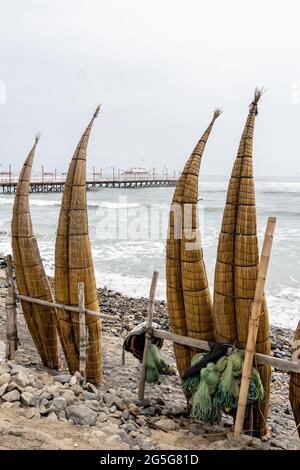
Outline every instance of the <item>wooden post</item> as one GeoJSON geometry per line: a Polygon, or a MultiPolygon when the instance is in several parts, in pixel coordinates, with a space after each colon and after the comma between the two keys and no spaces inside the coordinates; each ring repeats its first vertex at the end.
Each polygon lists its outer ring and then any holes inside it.
{"type": "Polygon", "coordinates": [[[79,352],[80,372],[85,381],[86,378],[86,356],[87,348],[86,333],[85,310],[84,282],[78,282],[78,296],[79,318],[79,343],[80,347],[79,352]]]}
{"type": "Polygon", "coordinates": [[[146,325],[145,342],[142,365],[141,369],[141,373],[138,392],[138,399],[143,401],[144,397],[145,387],[146,369],[147,359],[149,351],[151,344],[152,328],[154,305],[154,301],[158,277],[159,273],[158,271],[154,271],[153,273],[150,291],[149,298],[147,317],[146,325]]]}
{"type": "Polygon", "coordinates": [[[15,352],[18,348],[17,328],[16,297],[15,287],[14,283],[13,274],[12,259],[11,255],[7,255],[7,271],[6,269],[7,276],[7,283],[8,285],[6,299],[6,313],[7,317],[6,328],[7,333],[6,336],[7,340],[6,347],[6,359],[11,360],[15,360],[15,352]]]}
{"type": "Polygon", "coordinates": [[[274,230],[275,230],[276,218],[270,217],[267,224],[261,257],[259,266],[254,299],[251,310],[251,315],[249,323],[249,328],[242,375],[237,412],[234,431],[234,436],[237,437],[243,431],[244,420],[247,403],[248,394],[252,368],[255,351],[260,317],[264,292],[265,283],[272,246],[274,230]]]}

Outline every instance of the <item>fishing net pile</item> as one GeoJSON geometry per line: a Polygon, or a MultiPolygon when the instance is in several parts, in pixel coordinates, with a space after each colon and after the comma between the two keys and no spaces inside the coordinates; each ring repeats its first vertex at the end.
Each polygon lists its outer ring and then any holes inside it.
{"type": "MultiPolygon", "coordinates": [[[[191,408],[191,416],[197,421],[213,423],[221,420],[223,410],[227,413],[234,413],[237,407],[243,366],[243,354],[239,351],[234,352],[228,356],[224,354],[220,345],[216,345],[209,354],[201,353],[194,356],[191,362],[191,366],[185,373],[182,386],[185,393],[190,398],[191,408]]],[[[266,397],[259,373],[255,367],[252,367],[251,376],[248,398],[248,404],[253,404],[262,403],[266,397]]]]}
{"type": "MultiPolygon", "coordinates": [[[[168,363],[161,353],[161,349],[163,345],[163,339],[153,337],[147,359],[146,366],[146,382],[152,384],[158,382],[160,375],[172,375],[176,372],[168,363]]],[[[143,322],[132,329],[125,339],[123,345],[123,364],[125,364],[125,357],[124,352],[128,351],[142,363],[145,344],[146,322],[143,322]]],[[[152,327],[159,329],[161,326],[153,322],[152,327]]]]}

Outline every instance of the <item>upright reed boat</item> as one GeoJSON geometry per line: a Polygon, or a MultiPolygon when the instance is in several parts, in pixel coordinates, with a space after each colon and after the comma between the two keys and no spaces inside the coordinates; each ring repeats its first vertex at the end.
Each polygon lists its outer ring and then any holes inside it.
{"type": "MultiPolygon", "coordinates": [[[[168,312],[170,319],[172,331],[177,334],[208,340],[214,340],[212,313],[212,305],[203,258],[198,219],[198,176],[203,153],[212,128],[216,118],[220,115],[220,111],[216,110],[209,125],[193,151],[184,168],[174,193],[169,219],[169,230],[166,251],[166,271],[168,312]]],[[[174,350],[179,374],[181,379],[186,369],[190,366],[191,357],[195,353],[189,347],[174,343],[174,350]]]]}
{"type": "MultiPolygon", "coordinates": [[[[53,302],[51,291],[43,266],[36,238],[33,231],[29,205],[29,187],[33,160],[38,140],[37,136],[34,145],[25,161],[20,174],[15,196],[13,208],[12,227],[12,247],[16,279],[19,294],[47,301],[53,302]]],[[[55,309],[22,301],[22,306],[24,317],[31,335],[44,365],[50,368],[59,368],[60,362],[57,335],[57,318],[55,309]]]]}
{"type": "MultiPolygon", "coordinates": [[[[65,184],[56,238],[55,257],[55,293],[57,302],[73,306],[78,306],[78,282],[84,282],[85,290],[85,305],[88,310],[99,311],[99,306],[88,227],[88,219],[86,201],[86,162],[87,146],[94,121],[98,114],[100,107],[97,108],[91,120],[80,140],[70,164],[65,184]]],[[[61,340],[69,369],[72,373],[79,369],[79,320],[78,315],[59,310],[58,316],[61,333],[61,340]]],[[[100,318],[86,315],[86,324],[88,331],[89,342],[86,371],[88,381],[97,384],[102,382],[101,324],[100,318]]]]}
{"type": "MultiPolygon", "coordinates": [[[[250,311],[254,297],[259,260],[259,254],[257,236],[255,192],[253,173],[253,138],[255,119],[257,112],[257,104],[261,96],[261,91],[256,88],[254,99],[250,106],[249,112],[230,179],[217,253],[217,259],[215,273],[213,313],[216,341],[231,344],[237,341],[240,348],[245,348],[247,340],[250,311]]],[[[263,436],[268,433],[267,420],[269,404],[271,370],[269,366],[258,366],[259,371],[266,395],[264,402],[254,408],[253,425],[256,435],[263,436]]],[[[256,351],[265,354],[270,354],[269,323],[267,306],[264,298],[257,340],[256,351]]],[[[249,423],[245,423],[246,428],[249,423]]]]}

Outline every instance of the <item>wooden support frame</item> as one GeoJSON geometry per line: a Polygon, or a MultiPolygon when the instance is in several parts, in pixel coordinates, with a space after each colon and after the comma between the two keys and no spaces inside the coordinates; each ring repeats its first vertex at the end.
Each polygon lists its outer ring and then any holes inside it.
{"type": "Polygon", "coordinates": [[[15,352],[18,348],[17,325],[16,295],[14,282],[13,275],[12,256],[8,254],[7,259],[7,266],[6,271],[8,288],[5,302],[6,306],[6,319],[7,317],[6,326],[6,359],[11,360],[15,360],[15,352]]]}
{"type": "Polygon", "coordinates": [[[265,284],[272,247],[273,239],[276,223],[276,218],[271,216],[268,220],[264,240],[258,273],[254,298],[251,309],[251,316],[249,322],[249,327],[243,367],[241,384],[239,394],[237,413],[235,423],[234,433],[235,437],[239,436],[243,430],[244,421],[248,398],[249,387],[250,383],[253,361],[255,354],[256,344],[263,299],[265,284]]]}
{"type": "MultiPolygon", "coordinates": [[[[16,297],[21,300],[40,305],[51,307],[55,309],[61,309],[72,312],[76,313],[80,313],[79,308],[53,302],[50,302],[30,297],[22,295],[17,295],[16,297]]],[[[104,314],[97,312],[84,308],[84,314],[100,318],[104,320],[116,320],[116,317],[112,315],[104,314]]]]}
{"type": "MultiPolygon", "coordinates": [[[[200,340],[196,339],[175,334],[168,331],[160,330],[152,328],[152,333],[153,337],[161,338],[170,341],[180,344],[185,345],[201,350],[209,351],[211,342],[210,343],[204,340],[200,340]]],[[[255,359],[258,365],[269,365],[273,367],[287,372],[291,372],[300,373],[300,363],[292,360],[288,360],[266,355],[259,353],[255,353],[255,359]]],[[[227,354],[230,354],[232,351],[232,347],[229,347],[227,354]]],[[[244,353],[246,351],[240,350],[244,353]]]]}
{"type": "Polygon", "coordinates": [[[145,344],[143,354],[143,358],[139,385],[138,392],[138,399],[143,401],[144,397],[145,387],[146,371],[146,367],[147,359],[149,351],[151,345],[152,329],[153,316],[154,308],[154,301],[157,283],[159,272],[155,270],[153,273],[150,291],[149,298],[147,317],[146,325],[145,344]]]}

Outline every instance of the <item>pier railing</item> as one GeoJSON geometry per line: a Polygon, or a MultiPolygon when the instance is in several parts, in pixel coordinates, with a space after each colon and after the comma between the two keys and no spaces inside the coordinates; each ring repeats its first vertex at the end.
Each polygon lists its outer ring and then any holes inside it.
{"type": "MultiPolygon", "coordinates": [[[[105,188],[123,188],[127,189],[138,188],[172,187],[176,186],[178,179],[173,177],[164,178],[154,177],[137,177],[133,178],[129,177],[125,177],[116,178],[111,177],[99,179],[88,178],[86,182],[87,190],[105,188]]],[[[58,193],[62,192],[65,184],[65,177],[58,177],[55,179],[44,179],[44,180],[33,178],[31,179],[29,191],[31,193],[58,193]]],[[[15,194],[17,185],[18,178],[12,178],[8,180],[5,178],[0,181],[0,194],[15,194]]]]}

